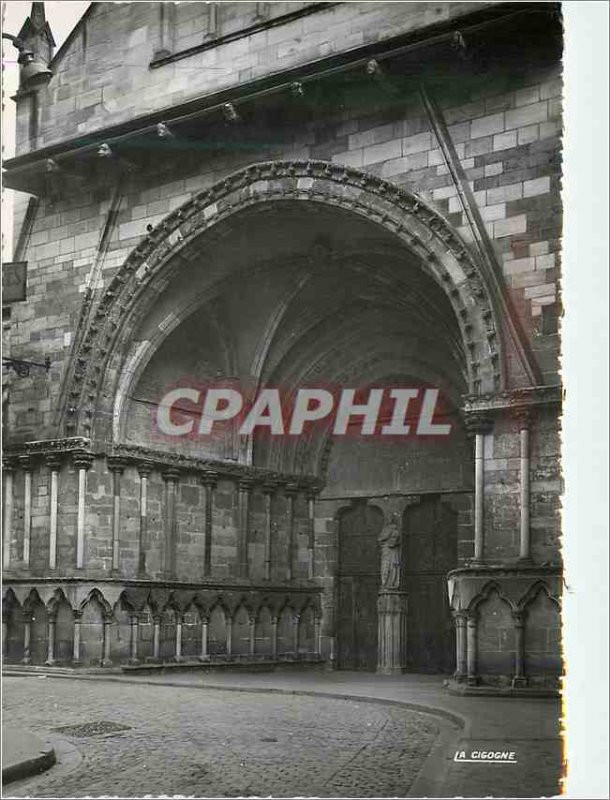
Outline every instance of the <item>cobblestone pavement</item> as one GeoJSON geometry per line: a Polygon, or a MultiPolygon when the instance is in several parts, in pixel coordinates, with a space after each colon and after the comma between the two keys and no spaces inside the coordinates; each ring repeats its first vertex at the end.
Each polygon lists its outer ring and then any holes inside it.
{"type": "Polygon", "coordinates": [[[71,772],[55,768],[45,775],[7,788],[4,797],[76,797],[105,795],[127,797],[150,795],[241,796],[404,796],[421,768],[440,730],[435,717],[406,709],[356,701],[316,697],[285,696],[176,687],[49,679],[40,677],[4,677],[4,723],[23,727],[44,736],[62,736],[78,748],[82,760],[71,772]]]}

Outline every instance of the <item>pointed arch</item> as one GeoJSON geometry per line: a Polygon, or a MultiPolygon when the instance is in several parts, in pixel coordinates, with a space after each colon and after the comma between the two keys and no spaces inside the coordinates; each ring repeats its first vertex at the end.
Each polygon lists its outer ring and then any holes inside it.
{"type": "Polygon", "coordinates": [[[56,612],[59,605],[64,602],[68,605],[72,611],[72,606],[65,594],[62,588],[57,588],[46,604],[47,610],[50,614],[54,615],[56,612]]]}
{"type": "Polygon", "coordinates": [[[96,587],[91,590],[88,594],[81,602],[78,609],[80,612],[84,612],[86,607],[90,604],[94,602],[98,603],[102,610],[104,615],[112,616],[112,608],[104,596],[101,590],[96,587]]]}
{"type": "Polygon", "coordinates": [[[230,617],[231,613],[223,597],[219,596],[211,603],[209,611],[208,644],[208,650],[211,655],[226,655],[227,651],[227,624],[230,617]]]}
{"type": "Polygon", "coordinates": [[[543,580],[538,580],[529,587],[519,600],[517,604],[517,610],[527,612],[527,608],[530,603],[534,602],[538,594],[542,592],[548,597],[548,599],[556,605],[559,610],[561,607],[561,600],[553,594],[547,584],[543,580]]]}
{"type": "Polygon", "coordinates": [[[9,588],[4,595],[2,603],[2,612],[3,622],[6,626],[5,653],[5,658],[8,663],[16,663],[22,660],[24,656],[24,624],[25,618],[24,609],[18,600],[13,590],[9,588]]]}
{"type": "Polygon", "coordinates": [[[478,611],[481,604],[485,602],[495,592],[504,603],[506,603],[512,613],[518,610],[514,602],[509,599],[503,592],[500,584],[494,580],[489,580],[472,599],[467,607],[467,611],[471,613],[478,611]]]}

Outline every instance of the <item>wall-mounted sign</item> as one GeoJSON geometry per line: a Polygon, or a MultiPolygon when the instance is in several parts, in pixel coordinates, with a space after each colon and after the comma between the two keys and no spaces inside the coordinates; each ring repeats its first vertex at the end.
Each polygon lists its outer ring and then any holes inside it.
{"type": "Polygon", "coordinates": [[[7,304],[26,300],[27,280],[27,261],[17,261],[15,262],[4,262],[2,265],[2,303],[7,304]]]}

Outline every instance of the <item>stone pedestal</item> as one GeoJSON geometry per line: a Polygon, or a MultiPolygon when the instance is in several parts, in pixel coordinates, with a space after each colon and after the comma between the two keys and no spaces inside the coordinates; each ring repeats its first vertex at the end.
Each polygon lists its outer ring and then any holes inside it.
{"type": "Polygon", "coordinates": [[[404,591],[387,589],[379,591],[378,600],[378,659],[377,672],[383,674],[400,674],[404,671],[406,656],[407,595],[404,591]]]}

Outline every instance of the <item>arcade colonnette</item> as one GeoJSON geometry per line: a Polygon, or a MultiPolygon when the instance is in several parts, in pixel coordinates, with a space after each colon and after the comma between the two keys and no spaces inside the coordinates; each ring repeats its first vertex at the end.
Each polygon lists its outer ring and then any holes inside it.
{"type": "Polygon", "coordinates": [[[553,3],[101,3],[93,3],[57,53],[42,3],[34,3],[21,31],[21,83],[17,95],[17,155],[6,162],[5,185],[18,191],[15,262],[27,262],[27,298],[5,307],[3,637],[5,661],[26,664],[119,665],[263,663],[447,675],[458,690],[532,691],[555,686],[561,672],[559,277],[561,218],[561,16],[553,3]],[[387,443],[377,438],[337,437],[323,427],[303,436],[160,440],[151,424],[151,408],[184,376],[256,386],[425,384],[443,390],[453,433],[441,442],[420,436],[387,443]]]}

